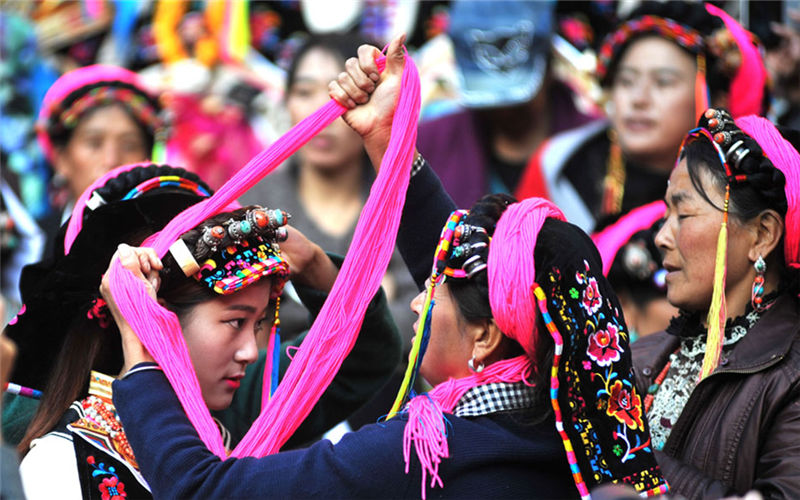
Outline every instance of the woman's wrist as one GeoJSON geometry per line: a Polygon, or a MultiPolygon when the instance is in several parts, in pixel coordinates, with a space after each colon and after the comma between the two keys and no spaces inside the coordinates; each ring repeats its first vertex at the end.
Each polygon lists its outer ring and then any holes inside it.
{"type": "Polygon", "coordinates": [[[323,250],[317,245],[315,245],[314,256],[306,266],[302,273],[292,278],[294,282],[301,285],[327,292],[332,288],[338,274],[338,268],[323,250]]]}

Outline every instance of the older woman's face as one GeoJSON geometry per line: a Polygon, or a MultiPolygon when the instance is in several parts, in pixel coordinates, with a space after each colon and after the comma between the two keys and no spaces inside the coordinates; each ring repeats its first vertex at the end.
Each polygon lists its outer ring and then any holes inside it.
{"type": "Polygon", "coordinates": [[[696,64],[693,58],[674,43],[659,37],[651,36],[634,41],[622,55],[615,73],[610,95],[613,108],[611,115],[612,126],[617,132],[620,145],[627,156],[647,165],[665,164],[671,168],[685,133],[693,127],[695,122],[694,87],[696,64]]]}
{"type": "MultiPolygon", "coordinates": [[[[294,81],[287,94],[287,107],[293,124],[300,122],[330,100],[328,93],[328,84],[337,77],[340,72],[344,70],[344,63],[328,51],[318,48],[314,48],[307,51],[297,66],[294,81]]],[[[337,168],[359,159],[363,150],[363,144],[359,135],[346,124],[342,118],[337,118],[334,122],[310,140],[299,152],[304,162],[320,168],[337,168]]]]}
{"type": "MultiPolygon", "coordinates": [[[[430,384],[434,386],[451,378],[461,378],[471,375],[467,363],[472,356],[473,348],[473,343],[470,338],[463,330],[464,321],[460,319],[458,308],[450,292],[447,282],[437,286],[434,297],[435,305],[432,310],[430,340],[420,368],[420,373],[430,384]]],[[[411,303],[411,310],[421,317],[426,292],[422,291],[411,303]]],[[[419,320],[413,325],[416,333],[419,320]]]]}
{"type": "MultiPolygon", "coordinates": [[[[714,206],[708,203],[695,188],[689,175],[686,159],[682,159],[672,172],[665,198],[667,205],[664,224],[654,240],[663,254],[663,266],[666,270],[667,298],[672,305],[688,311],[704,311],[708,309],[712,298],[717,241],[723,219],[723,212],[716,207],[723,207],[724,193],[712,183],[710,174],[702,173],[701,178],[706,193],[714,206]]],[[[751,241],[749,229],[729,216],[728,231],[726,290],[729,297],[734,289],[738,296],[746,295],[752,282],[751,265],[748,256],[751,241]]]]}
{"type": "Polygon", "coordinates": [[[73,199],[77,198],[93,182],[114,167],[144,161],[150,158],[150,153],[146,147],[147,141],[137,123],[119,105],[110,105],[95,110],[80,120],[67,144],[62,148],[56,149],[54,163],[55,170],[66,178],[73,199]]]}

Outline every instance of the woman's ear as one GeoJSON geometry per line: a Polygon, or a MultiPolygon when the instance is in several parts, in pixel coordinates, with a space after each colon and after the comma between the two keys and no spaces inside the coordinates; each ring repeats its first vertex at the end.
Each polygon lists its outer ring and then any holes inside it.
{"type": "Polygon", "coordinates": [[[767,258],[780,243],[784,234],[785,228],[783,219],[775,210],[769,209],[763,211],[750,222],[754,225],[753,229],[756,233],[756,239],[747,257],[752,261],[755,262],[759,256],[767,258]]]}
{"type": "Polygon", "coordinates": [[[493,319],[483,320],[480,325],[476,325],[475,339],[473,349],[473,355],[477,362],[487,365],[505,358],[506,351],[505,338],[506,338],[493,319]]]}

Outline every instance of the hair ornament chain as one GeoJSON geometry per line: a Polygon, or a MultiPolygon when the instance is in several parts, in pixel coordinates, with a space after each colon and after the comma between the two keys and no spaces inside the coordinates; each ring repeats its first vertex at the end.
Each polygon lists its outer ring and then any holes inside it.
{"type": "Polygon", "coordinates": [[[238,244],[243,240],[254,235],[262,237],[265,241],[276,242],[286,241],[288,233],[284,227],[292,216],[281,209],[266,209],[259,207],[247,211],[241,220],[230,219],[220,225],[205,227],[201,236],[197,242],[195,250],[195,258],[199,260],[210,254],[217,252],[218,248],[223,248],[232,244],[238,244]]]}

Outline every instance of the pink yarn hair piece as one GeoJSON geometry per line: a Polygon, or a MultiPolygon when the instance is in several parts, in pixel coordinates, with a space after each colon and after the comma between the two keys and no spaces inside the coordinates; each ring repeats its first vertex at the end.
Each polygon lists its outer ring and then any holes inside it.
{"type": "Polygon", "coordinates": [[[590,236],[598,249],[603,263],[603,274],[607,276],[619,250],[625,245],[636,232],[649,228],[658,220],[664,216],[666,209],[666,205],[661,199],[648,204],[635,208],[612,225],[590,236]]]}
{"type": "Polygon", "coordinates": [[[735,117],[753,114],[758,115],[762,114],[762,105],[767,74],[762,58],[757,49],[753,44],[747,31],[733,18],[723,10],[709,3],[705,3],[706,10],[711,14],[721,18],[734,39],[741,54],[741,63],[737,72],[731,83],[729,95],[729,102],[728,106],[732,116],[735,117]]]}
{"type": "Polygon", "coordinates": [[[66,73],[56,80],[46,93],[41,105],[36,129],[37,133],[37,139],[48,160],[53,162],[53,146],[47,133],[45,126],[50,116],[53,106],[58,104],[70,94],[76,90],[87,85],[107,81],[116,81],[129,84],[136,87],[149,94],[149,89],[143,84],[138,74],[121,67],[97,64],[79,68],[66,73]]]}
{"type": "Polygon", "coordinates": [[[769,120],[758,116],[747,116],[735,119],[736,125],[757,142],[775,167],[783,173],[786,181],[784,190],[788,206],[785,221],[784,253],[787,266],[794,268],[800,268],[800,155],[790,142],[786,140],[769,120]]]}
{"type": "MultiPolygon", "coordinates": [[[[251,428],[233,452],[233,456],[261,456],[276,452],[302,422],[327,387],[352,347],[368,304],[380,285],[392,253],[407,188],[415,143],[420,98],[418,73],[412,60],[407,55],[402,80],[402,90],[393,120],[392,135],[379,172],[356,228],[353,241],[329,297],[275,393],[251,428]]],[[[127,273],[115,259],[110,269],[111,291],[123,314],[148,350],[160,364],[200,437],[209,449],[223,459],[226,455],[220,435],[201,396],[198,381],[190,361],[177,319],[148,295],[144,283],[127,273]]],[[[177,238],[203,221],[218,213],[280,164],[346,110],[337,103],[331,101],[297,125],[254,158],[210,198],[184,210],[161,231],[145,242],[162,257],[177,238]]],[[[385,57],[377,60],[381,70],[385,64],[385,57]]]]}
{"type": "Polygon", "coordinates": [[[482,371],[460,379],[450,379],[438,385],[428,393],[416,396],[407,403],[405,410],[408,420],[404,429],[403,450],[406,474],[410,472],[411,452],[412,443],[422,469],[421,498],[425,500],[428,480],[430,476],[430,487],[443,486],[443,482],[438,472],[438,468],[444,458],[449,458],[446,424],[443,417],[443,412],[452,412],[458,402],[466,392],[474,387],[491,383],[505,382],[510,383],[527,381],[533,369],[532,361],[526,354],[491,364],[482,371]]]}
{"type": "Polygon", "coordinates": [[[404,430],[404,456],[408,473],[410,461],[410,447],[412,442],[422,467],[422,499],[426,497],[426,483],[429,475],[431,487],[443,484],[437,470],[442,459],[450,455],[442,421],[442,412],[451,412],[464,394],[473,387],[496,382],[525,382],[537,368],[533,364],[536,348],[536,301],[533,291],[536,285],[535,278],[534,251],[539,231],[548,216],[565,221],[565,216],[555,204],[542,198],[533,197],[510,205],[499,220],[490,244],[487,266],[491,311],[498,326],[504,334],[520,343],[527,354],[491,364],[480,373],[459,379],[451,379],[436,386],[431,392],[413,398],[406,406],[408,421],[404,430]]]}
{"type": "Polygon", "coordinates": [[[534,295],[535,273],[534,251],[539,231],[547,218],[551,217],[563,221],[567,219],[555,204],[543,198],[529,198],[509,206],[499,220],[489,248],[488,265],[488,279],[490,304],[495,321],[502,332],[518,342],[532,359],[535,354],[537,337],[536,333],[537,303],[534,295]]]}

